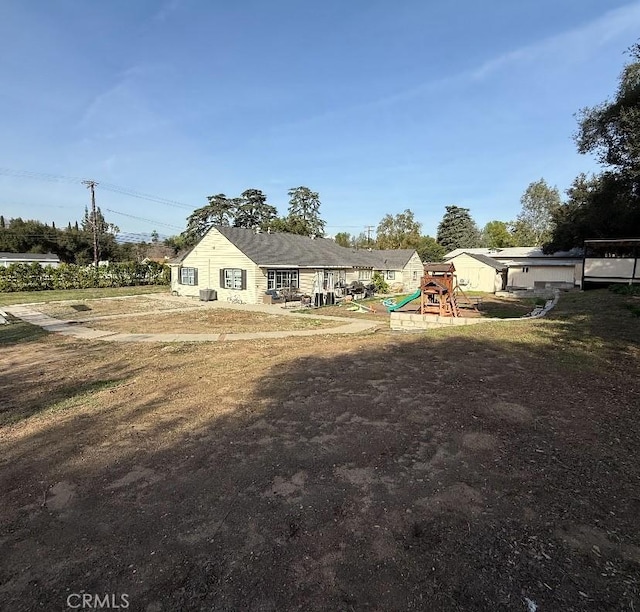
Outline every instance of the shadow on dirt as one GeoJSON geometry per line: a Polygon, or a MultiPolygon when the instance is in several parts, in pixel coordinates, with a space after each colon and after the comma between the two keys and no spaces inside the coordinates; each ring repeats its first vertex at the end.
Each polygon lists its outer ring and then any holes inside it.
{"type": "Polygon", "coordinates": [[[0,346],[10,346],[15,344],[38,341],[49,333],[37,326],[28,324],[10,317],[10,322],[4,325],[0,325],[0,346]]]}
{"type": "MultiPolygon", "coordinates": [[[[458,336],[373,336],[328,344],[319,339],[303,356],[277,363],[258,379],[242,378],[242,366],[214,383],[232,389],[216,395],[213,384],[184,410],[176,410],[190,370],[176,374],[179,365],[233,358],[233,349],[208,346],[190,347],[187,353],[162,358],[163,373],[153,376],[145,363],[96,372],[94,381],[132,379],[149,386],[149,395],[132,403],[125,389],[116,387],[99,410],[51,422],[6,443],[1,486],[6,495],[0,577],[2,593],[15,609],[62,608],[69,592],[128,593],[134,610],[389,610],[526,610],[525,596],[544,609],[581,610],[633,609],[639,603],[640,567],[640,467],[635,459],[640,440],[638,367],[630,371],[565,368],[551,344],[560,338],[577,364],[591,349],[580,340],[585,329],[597,331],[597,321],[536,322],[549,342],[499,341],[458,336]],[[232,409],[221,412],[215,405],[229,401],[232,409]]],[[[261,344],[264,356],[306,345],[298,341],[261,344]]],[[[4,390],[13,393],[20,387],[18,374],[4,390]]]]}

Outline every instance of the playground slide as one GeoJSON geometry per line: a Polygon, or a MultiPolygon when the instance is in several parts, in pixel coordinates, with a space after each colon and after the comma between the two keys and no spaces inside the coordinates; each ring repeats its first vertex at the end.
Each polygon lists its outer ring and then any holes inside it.
{"type": "Polygon", "coordinates": [[[410,302],[420,297],[421,295],[421,291],[419,288],[416,292],[410,295],[396,304],[392,306],[388,307],[388,312],[392,312],[401,308],[410,302]]]}

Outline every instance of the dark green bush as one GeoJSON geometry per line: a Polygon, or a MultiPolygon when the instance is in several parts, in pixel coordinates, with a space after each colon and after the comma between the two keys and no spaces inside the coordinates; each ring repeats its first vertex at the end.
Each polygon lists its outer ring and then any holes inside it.
{"type": "Polygon", "coordinates": [[[0,267],[0,292],[77,289],[105,287],[120,287],[142,285],[168,285],[170,281],[170,267],[154,262],[143,264],[132,262],[125,263],[111,263],[107,266],[96,268],[92,266],[80,266],[73,264],[62,264],[58,267],[42,267],[39,263],[27,264],[13,264],[7,267],[0,267]]]}

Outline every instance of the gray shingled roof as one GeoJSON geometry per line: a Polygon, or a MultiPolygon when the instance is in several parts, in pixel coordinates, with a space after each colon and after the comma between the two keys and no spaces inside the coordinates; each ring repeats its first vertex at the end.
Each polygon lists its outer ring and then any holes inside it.
{"type": "Polygon", "coordinates": [[[218,231],[259,266],[263,267],[271,265],[288,265],[300,267],[358,267],[382,269],[402,269],[413,254],[414,250],[389,250],[379,251],[357,250],[339,246],[333,240],[322,238],[312,239],[308,237],[284,233],[256,233],[250,229],[221,226],[215,226],[218,231]]]}
{"type": "Polygon", "coordinates": [[[480,254],[470,253],[466,252],[466,254],[475,259],[499,271],[506,269],[507,267],[506,265],[501,263],[495,259],[486,255],[480,254]]]}
{"type": "Polygon", "coordinates": [[[413,249],[396,249],[394,250],[375,250],[368,253],[373,257],[378,259],[379,265],[375,265],[376,268],[382,270],[399,270],[405,267],[415,252],[413,249]]]}

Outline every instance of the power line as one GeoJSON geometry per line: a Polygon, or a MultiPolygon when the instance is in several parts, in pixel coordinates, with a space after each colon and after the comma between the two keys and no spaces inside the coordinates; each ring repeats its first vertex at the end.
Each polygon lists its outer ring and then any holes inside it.
{"type": "Polygon", "coordinates": [[[182,231],[182,228],[177,226],[152,220],[129,214],[113,210],[114,209],[105,208],[104,210],[111,213],[121,215],[130,218],[151,223],[157,225],[179,230],[182,231]]]}
{"type": "MultiPolygon", "coordinates": [[[[101,188],[108,191],[173,207],[194,211],[194,207],[185,203],[170,199],[139,192],[133,189],[109,183],[101,182],[101,188]]],[[[60,182],[82,184],[87,180],[79,177],[71,177],[60,175],[51,174],[0,167],[0,175],[16,178],[21,178],[46,181],[51,182],[60,182]]]]}
{"type": "Polygon", "coordinates": [[[93,242],[94,260],[94,264],[97,268],[99,259],[98,245],[97,219],[95,197],[95,188],[97,184],[95,181],[87,180],[81,182],[89,188],[91,195],[91,221],[93,242]]]}

